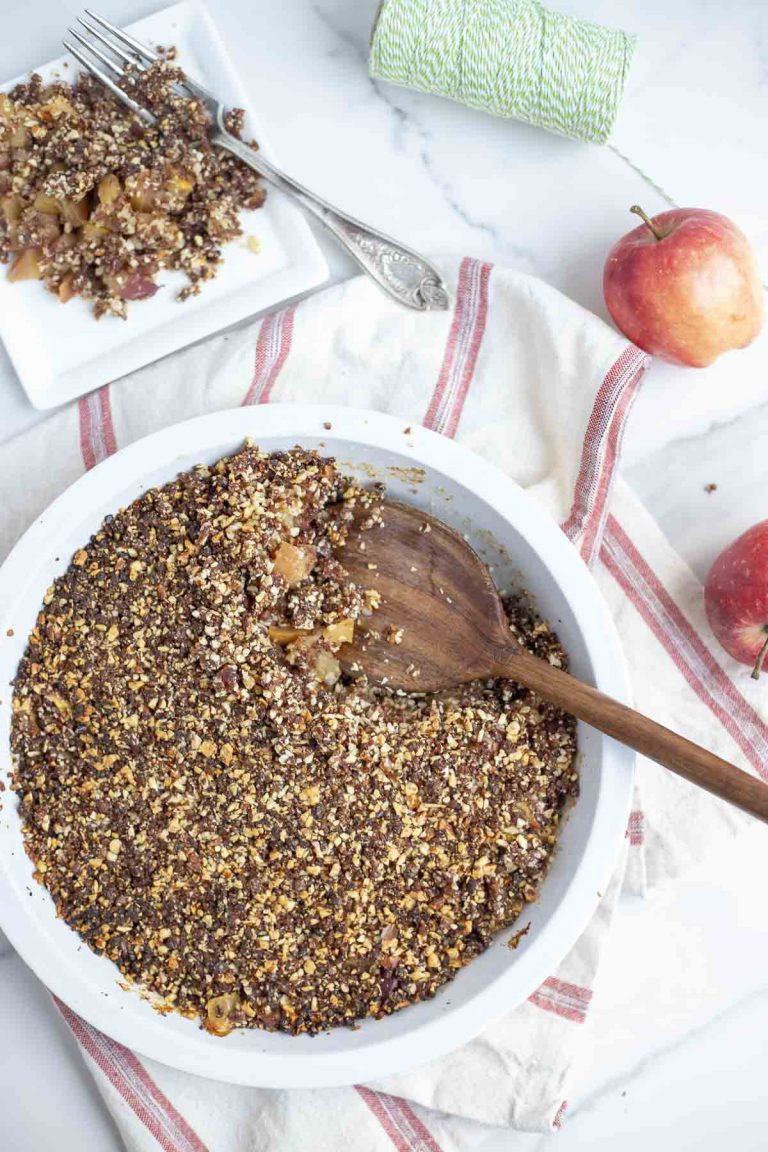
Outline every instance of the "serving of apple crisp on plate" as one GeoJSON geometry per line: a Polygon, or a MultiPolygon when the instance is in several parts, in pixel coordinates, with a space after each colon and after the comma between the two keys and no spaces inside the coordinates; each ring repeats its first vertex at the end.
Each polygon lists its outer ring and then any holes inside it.
{"type": "MultiPolygon", "coordinates": [[[[214,276],[222,259],[222,244],[242,234],[238,210],[260,208],[266,195],[258,176],[230,154],[209,145],[209,121],[197,102],[174,88],[184,75],[171,59],[164,59],[134,77],[137,98],[158,118],[155,125],[144,124],[95,79],[83,74],[72,84],[60,80],[46,86],[37,74],[0,99],[0,262],[10,263],[9,280],[38,279],[64,303],[79,295],[93,302],[93,315],[127,316],[127,302],[151,298],[158,290],[157,275],[165,269],[181,269],[189,282],[177,295],[183,300],[198,292],[202,282],[214,276]]],[[[236,109],[229,117],[228,129],[239,135],[244,113],[236,109]]]]}
{"type": "MultiPolygon", "coordinates": [[[[317,285],[327,278],[327,265],[300,211],[278,190],[267,195],[257,175],[230,154],[209,144],[209,124],[202,107],[175,82],[188,73],[221,95],[229,109],[227,130],[249,142],[255,139],[267,157],[275,159],[264,128],[252,110],[208,14],[198,5],[179,4],[132,24],[125,30],[161,51],[157,63],[130,78],[137,103],[157,118],[155,124],[141,120],[69,58],[62,58],[0,86],[0,336],[31,402],[42,409],[60,404],[317,285]]],[[[267,100],[257,75],[250,77],[251,96],[262,106],[267,100]]]]}

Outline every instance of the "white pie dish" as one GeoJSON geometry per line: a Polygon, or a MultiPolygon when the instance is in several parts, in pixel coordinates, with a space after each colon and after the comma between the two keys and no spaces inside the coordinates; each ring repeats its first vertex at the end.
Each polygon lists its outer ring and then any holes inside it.
{"type": "Polygon", "coordinates": [[[574,672],[620,700],[629,700],[622,653],[609,613],[588,571],[563,534],[510,479],[457,444],[424,429],[378,413],[329,406],[265,405],[216,413],[173,426],[125,448],[79,479],[32,525],[0,569],[0,742],[5,786],[0,815],[0,924],[22,957],[53,992],[89,1022],[141,1054],[190,1072],[230,1082],[277,1088],[326,1086],[368,1081],[432,1059],[472,1038],[491,1022],[523,1001],[549,976],[583,930],[609,880],[626,831],[635,765],[631,751],[579,724],[581,795],[564,825],[555,857],[538,901],[524,911],[519,926],[531,921],[531,930],[514,952],[508,948],[509,929],[432,999],[379,1021],[366,1020],[358,1030],[338,1029],[312,1038],[249,1030],[218,1039],[179,1015],[160,1016],[134,991],[125,991],[111,962],[92,953],[56,915],[49,895],[32,878],[32,865],[24,852],[15,796],[8,781],[11,682],[47,587],[107,514],[198,462],[210,462],[237,448],[247,436],[269,451],[300,444],[336,456],[345,470],[365,480],[383,479],[391,496],[423,507],[464,533],[493,568],[498,585],[524,587],[561,636],[574,672]]]}

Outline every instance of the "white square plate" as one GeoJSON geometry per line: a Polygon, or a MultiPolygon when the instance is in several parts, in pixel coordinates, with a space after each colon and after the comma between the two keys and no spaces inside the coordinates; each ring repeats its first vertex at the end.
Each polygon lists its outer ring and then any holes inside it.
{"type": "MultiPolygon", "coordinates": [[[[187,281],[181,272],[164,272],[162,287],[150,301],[130,303],[127,321],[107,316],[97,321],[91,313],[91,303],[76,297],[64,306],[37,281],[10,283],[0,265],[0,335],[28,397],[35,407],[44,409],[59,405],[249,316],[325,282],[328,276],[327,264],[301,213],[280,193],[269,186],[266,204],[258,211],[241,213],[244,235],[225,246],[223,263],[216,278],[203,286],[200,294],[180,304],[175,295],[187,281]],[[247,236],[257,236],[262,246],[256,255],[245,244],[247,236]]],[[[259,120],[253,114],[212,21],[203,6],[194,0],[169,7],[129,26],[127,30],[147,44],[176,45],[180,65],[227,104],[246,109],[245,138],[255,136],[265,153],[275,160],[259,120]]],[[[64,57],[37,70],[48,81],[56,74],[72,79],[77,70],[73,60],[64,68],[64,57]]],[[[23,77],[0,86],[6,92],[23,77]]]]}

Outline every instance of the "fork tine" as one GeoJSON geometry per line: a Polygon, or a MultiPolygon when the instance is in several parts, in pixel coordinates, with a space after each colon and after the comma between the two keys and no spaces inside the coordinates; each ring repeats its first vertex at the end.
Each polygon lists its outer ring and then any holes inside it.
{"type": "Polygon", "coordinates": [[[66,49],[85,69],[99,80],[120,101],[131,110],[147,124],[151,125],[155,123],[155,119],[152,114],[138,104],[129,96],[104,72],[71,43],[64,39],[63,44],[66,49]]]}
{"type": "Polygon", "coordinates": [[[78,22],[96,39],[104,45],[117,56],[121,58],[125,63],[129,63],[135,66],[139,63],[136,58],[135,54],[130,54],[113,42],[95,25],[83,17],[78,17],[78,22]]]}
{"type": "MultiPolygon", "coordinates": [[[[78,21],[85,29],[125,62],[133,64],[143,61],[147,64],[160,61],[162,58],[132,36],[125,32],[91,10],[86,8],[85,12],[92,20],[106,29],[119,41],[131,50],[129,54],[115,44],[110,36],[105,36],[96,26],[82,17],[78,17],[78,21]]],[[[207,106],[215,121],[219,100],[199,83],[193,80],[185,74],[182,80],[178,80],[179,87],[185,88],[191,96],[207,106]]],[[[94,45],[77,34],[74,29],[70,29],[74,35],[106,64],[111,67],[111,62],[96,49],[94,45]]]]}
{"type": "MultiPolygon", "coordinates": [[[[160,57],[132,36],[113,25],[109,21],[86,8],[86,14],[103,27],[107,29],[125,45],[131,49],[134,54],[149,63],[158,61],[160,57]]],[[[214,107],[218,104],[218,100],[202,85],[185,75],[183,81],[179,82],[181,87],[185,87],[192,96],[214,107]]],[[[81,17],[78,21],[127,62],[133,60],[133,56],[128,56],[95,28],[81,17]]]]}
{"type": "Polygon", "coordinates": [[[85,12],[94,21],[113,35],[121,43],[142,59],[149,63],[155,62],[160,58],[139,41],[127,33],[112,24],[108,21],[91,10],[86,8],[85,12]]]}
{"type": "Polygon", "coordinates": [[[109,58],[94,44],[81,35],[75,28],[71,27],[67,30],[84,48],[99,60],[109,69],[113,76],[120,78],[124,75],[122,67],[109,58]]]}

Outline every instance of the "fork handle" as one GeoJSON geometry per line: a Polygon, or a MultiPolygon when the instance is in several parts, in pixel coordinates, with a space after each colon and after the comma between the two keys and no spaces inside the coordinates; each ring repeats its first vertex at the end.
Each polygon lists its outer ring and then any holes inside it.
{"type": "Polygon", "coordinates": [[[427,260],[394,240],[337,209],[276,168],[255,149],[221,129],[212,137],[212,142],[228,150],[265,179],[295,200],[330,232],[373,280],[389,295],[401,304],[418,311],[445,310],[451,306],[446,285],[439,273],[427,260]]]}

